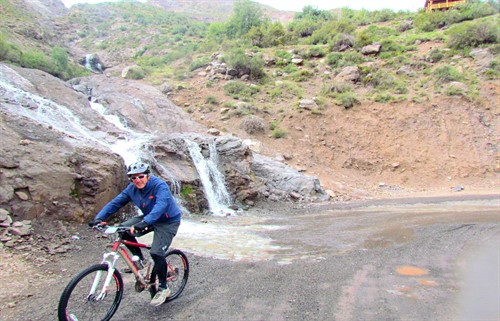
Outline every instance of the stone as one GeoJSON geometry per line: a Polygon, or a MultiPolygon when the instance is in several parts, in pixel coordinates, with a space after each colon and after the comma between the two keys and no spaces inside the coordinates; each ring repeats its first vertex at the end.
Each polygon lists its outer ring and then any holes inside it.
{"type": "Polygon", "coordinates": [[[311,110],[317,108],[317,106],[316,102],[312,99],[301,99],[299,102],[299,107],[307,110],[311,110]]]}

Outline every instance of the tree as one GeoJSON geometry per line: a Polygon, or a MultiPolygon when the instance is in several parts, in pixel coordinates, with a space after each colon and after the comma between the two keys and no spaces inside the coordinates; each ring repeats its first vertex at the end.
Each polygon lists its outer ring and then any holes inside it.
{"type": "Polygon", "coordinates": [[[258,4],[252,1],[248,0],[236,0],[234,4],[232,16],[229,19],[227,26],[227,34],[229,38],[237,38],[243,36],[249,32],[253,27],[259,27],[263,23],[262,12],[258,4]]]}

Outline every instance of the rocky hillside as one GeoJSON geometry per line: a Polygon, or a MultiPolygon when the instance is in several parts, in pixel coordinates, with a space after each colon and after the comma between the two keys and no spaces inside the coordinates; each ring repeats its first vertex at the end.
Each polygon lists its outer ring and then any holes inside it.
{"type": "MultiPolygon", "coordinates": [[[[20,6],[18,2],[8,1],[4,9],[9,19],[2,20],[2,31],[8,40],[22,48],[37,48],[42,51],[55,46],[67,48],[71,63],[81,63],[87,54],[94,54],[102,64],[103,73],[64,82],[37,72],[3,66],[3,77],[32,93],[70,107],[80,115],[91,132],[108,142],[123,139],[125,134],[97,119],[99,115],[86,112],[89,97],[106,107],[109,113],[122,119],[133,129],[148,133],[195,133],[204,137],[209,132],[216,136],[227,163],[226,172],[232,194],[242,201],[259,199],[311,200],[327,191],[336,200],[399,195],[422,192],[498,189],[499,87],[494,67],[499,51],[494,46],[475,48],[467,52],[452,51],[447,46],[445,29],[429,34],[419,34],[411,28],[412,21],[404,21],[409,29],[396,33],[402,21],[382,22],[373,26],[360,26],[359,31],[401,34],[406,44],[403,48],[387,42],[402,52],[385,51],[378,42],[357,49],[348,47],[328,55],[328,46],[302,44],[246,50],[245,56],[262,58],[264,79],[255,79],[246,72],[225,64],[230,52],[196,49],[204,42],[206,23],[167,11],[158,11],[158,6],[166,8],[168,1],[150,2],[155,6],[130,3],[90,5],[80,5],[65,11],[58,1],[46,2],[33,0],[20,6]],[[22,19],[35,16],[38,11],[45,12],[41,19],[22,19]],[[345,64],[345,59],[356,59],[356,64],[345,64]]],[[[18,104],[29,109],[37,109],[25,98],[19,103],[15,90],[4,96],[2,122],[8,141],[5,147],[16,158],[5,157],[2,162],[2,177],[16,183],[3,185],[3,204],[30,216],[80,204],[78,217],[87,215],[117,191],[115,178],[123,165],[116,156],[108,157],[102,146],[75,144],[72,134],[54,134],[52,124],[49,132],[17,115],[6,112],[18,104]],[[50,162],[63,168],[65,184],[56,198],[42,189],[56,190],[61,182],[51,172],[50,162]],[[38,201],[48,199],[54,205],[49,209],[40,209],[38,201]],[[20,174],[19,168],[37,168],[20,174]],[[43,168],[32,166],[36,161],[47,166],[43,168]],[[23,201],[34,200],[28,207],[23,201]]],[[[153,145],[142,146],[157,158],[156,172],[169,171],[198,189],[195,207],[204,208],[192,164],[183,162],[189,156],[174,137],[157,137],[153,145]]],[[[197,141],[208,151],[207,137],[197,141]]]]}

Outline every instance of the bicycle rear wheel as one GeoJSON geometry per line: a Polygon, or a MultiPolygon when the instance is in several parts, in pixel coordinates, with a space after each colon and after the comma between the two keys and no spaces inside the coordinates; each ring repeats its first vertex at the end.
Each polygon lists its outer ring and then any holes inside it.
{"type": "Polygon", "coordinates": [[[79,321],[100,320],[105,321],[110,320],[116,311],[119,305],[123,295],[123,280],[119,272],[115,269],[111,280],[106,291],[102,292],[105,280],[108,273],[108,264],[98,264],[89,267],[78,274],[71,280],[64,290],[60,298],[58,309],[58,317],[59,321],[79,321]],[[96,285],[92,294],[93,283],[96,285]],[[100,297],[101,291],[103,295],[100,297]]]}
{"type": "MultiPolygon", "coordinates": [[[[166,256],[167,266],[167,283],[171,291],[171,295],[165,301],[171,301],[177,298],[183,291],[188,279],[189,275],[189,262],[186,255],[182,251],[177,249],[169,250],[166,256]]],[[[150,287],[150,292],[152,298],[156,293],[158,286],[157,276],[153,272],[152,279],[155,284],[150,287]]]]}
{"type": "Polygon", "coordinates": [[[167,253],[166,259],[167,263],[167,283],[172,292],[171,296],[165,301],[170,301],[176,299],[182,292],[187,282],[189,275],[189,262],[186,255],[182,251],[177,249],[173,249],[167,253]]]}

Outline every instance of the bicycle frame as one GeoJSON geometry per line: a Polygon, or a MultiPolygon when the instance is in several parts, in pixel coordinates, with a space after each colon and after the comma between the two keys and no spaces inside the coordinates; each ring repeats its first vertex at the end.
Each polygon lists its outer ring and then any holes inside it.
{"type": "Polygon", "coordinates": [[[106,279],[101,291],[96,297],[95,293],[99,285],[99,281],[102,273],[101,270],[97,273],[89,294],[87,298],[92,298],[95,300],[103,300],[106,296],[108,287],[111,281],[116,268],[115,267],[116,263],[120,256],[122,257],[135,276],[136,280],[140,285],[142,289],[148,288],[153,265],[150,261],[147,264],[146,272],[143,276],[136,267],[130,255],[124,246],[127,245],[135,247],[150,249],[149,245],[142,243],[123,240],[121,236],[118,236],[114,241],[110,252],[104,253],[101,264],[106,264],[108,268],[106,279]]]}

